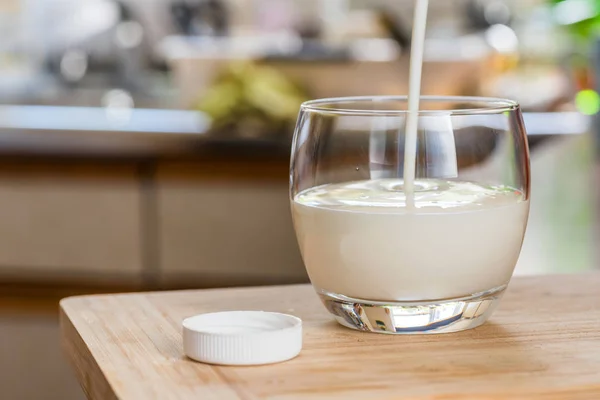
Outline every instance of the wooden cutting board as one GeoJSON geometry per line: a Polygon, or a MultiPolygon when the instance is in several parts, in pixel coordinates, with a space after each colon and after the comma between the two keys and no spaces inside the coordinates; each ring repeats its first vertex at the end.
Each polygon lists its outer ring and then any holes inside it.
{"type": "Polygon", "coordinates": [[[452,334],[409,336],[394,336],[357,332],[338,326],[323,308],[311,287],[307,285],[75,297],[61,301],[62,337],[64,348],[87,395],[93,399],[322,399],[600,399],[600,273],[589,274],[515,278],[499,308],[488,323],[478,329],[452,334]],[[304,349],[297,358],[280,364],[252,367],[229,367],[205,365],[188,360],[182,353],[181,322],[185,317],[200,313],[232,309],[264,310],[295,314],[304,320],[304,349]]]}

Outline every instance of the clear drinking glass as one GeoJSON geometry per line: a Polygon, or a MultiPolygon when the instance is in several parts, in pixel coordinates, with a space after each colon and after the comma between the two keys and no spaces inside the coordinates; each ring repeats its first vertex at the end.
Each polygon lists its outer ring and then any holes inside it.
{"type": "Polygon", "coordinates": [[[360,330],[387,333],[437,333],[458,331],[475,327],[485,322],[497,305],[511,278],[521,248],[529,211],[530,181],[529,154],[526,134],[518,104],[508,100],[470,97],[425,97],[421,98],[418,126],[414,181],[408,175],[404,183],[405,126],[408,113],[406,97],[361,97],[314,100],[302,104],[293,140],[290,175],[290,190],[293,220],[302,256],[312,283],[326,307],[341,325],[360,330]]]}

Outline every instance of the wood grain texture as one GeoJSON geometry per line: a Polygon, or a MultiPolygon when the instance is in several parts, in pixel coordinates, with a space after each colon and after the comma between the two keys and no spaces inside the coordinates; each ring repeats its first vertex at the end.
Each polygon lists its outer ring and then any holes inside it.
{"type": "Polygon", "coordinates": [[[61,301],[62,338],[65,350],[86,393],[93,399],[346,399],[600,399],[600,274],[590,274],[515,278],[499,308],[489,322],[480,328],[455,334],[419,336],[393,336],[356,332],[334,324],[309,285],[75,297],[61,301]],[[200,313],[232,309],[265,310],[295,314],[304,320],[304,349],[297,358],[281,364],[256,367],[219,367],[192,362],[182,354],[181,321],[186,317],[200,313]]]}

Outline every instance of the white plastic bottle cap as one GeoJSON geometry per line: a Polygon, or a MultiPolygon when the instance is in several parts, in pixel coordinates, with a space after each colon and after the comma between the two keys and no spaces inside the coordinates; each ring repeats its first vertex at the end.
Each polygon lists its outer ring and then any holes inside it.
{"type": "Polygon", "coordinates": [[[230,311],[204,314],[187,318],[183,322],[183,342],[184,352],[189,358],[205,363],[225,365],[256,365],[274,363],[289,360],[298,355],[302,347],[302,322],[299,318],[285,314],[257,311],[230,311]]]}

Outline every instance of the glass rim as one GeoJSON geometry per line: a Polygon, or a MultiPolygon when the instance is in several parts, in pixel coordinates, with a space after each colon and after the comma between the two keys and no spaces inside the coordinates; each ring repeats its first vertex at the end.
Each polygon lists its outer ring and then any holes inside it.
{"type": "MultiPolygon", "coordinates": [[[[384,103],[397,102],[408,103],[408,96],[404,95],[395,96],[376,95],[374,96],[358,96],[323,98],[306,101],[301,104],[301,111],[324,113],[336,115],[375,116],[402,116],[408,114],[409,110],[371,109],[364,109],[348,107],[344,107],[344,104],[362,102],[375,104],[379,102],[384,103]]],[[[441,103],[477,103],[483,105],[480,107],[471,107],[437,110],[425,110],[419,109],[419,115],[462,115],[495,114],[518,110],[520,107],[516,101],[502,98],[470,96],[445,96],[425,95],[420,97],[420,103],[432,103],[436,102],[441,103]]]]}

